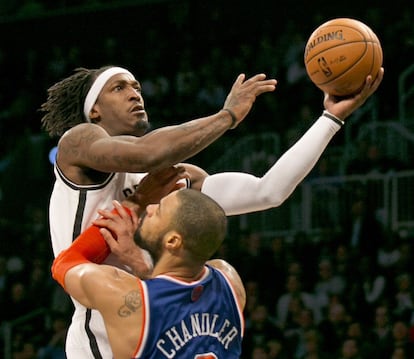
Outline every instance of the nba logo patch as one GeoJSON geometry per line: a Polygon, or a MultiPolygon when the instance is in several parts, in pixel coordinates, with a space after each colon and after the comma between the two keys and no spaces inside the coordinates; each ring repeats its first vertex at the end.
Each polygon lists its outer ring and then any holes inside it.
{"type": "Polygon", "coordinates": [[[199,285],[194,288],[193,289],[191,295],[191,299],[193,302],[197,301],[200,297],[203,291],[203,286],[201,285],[199,285]]]}

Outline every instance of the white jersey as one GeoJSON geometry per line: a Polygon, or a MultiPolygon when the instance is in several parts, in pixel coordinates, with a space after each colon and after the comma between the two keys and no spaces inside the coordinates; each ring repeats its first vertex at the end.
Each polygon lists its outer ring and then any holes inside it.
{"type": "MultiPolygon", "coordinates": [[[[142,173],[111,173],[106,180],[100,184],[80,186],[67,179],[56,164],[54,170],[56,179],[51,196],[49,206],[49,218],[50,232],[53,250],[55,257],[63,250],[69,247],[74,239],[84,230],[89,227],[94,219],[98,218],[97,209],[113,209],[112,200],[116,199],[121,201],[133,192],[135,187],[146,174],[142,173]]],[[[79,303],[73,299],[75,309],[68,332],[66,343],[66,349],[67,359],[95,359],[99,358],[106,359],[112,359],[112,354],[102,317],[98,311],[85,308],[79,303]]],[[[109,264],[117,264],[111,255],[105,261],[109,264]]]]}

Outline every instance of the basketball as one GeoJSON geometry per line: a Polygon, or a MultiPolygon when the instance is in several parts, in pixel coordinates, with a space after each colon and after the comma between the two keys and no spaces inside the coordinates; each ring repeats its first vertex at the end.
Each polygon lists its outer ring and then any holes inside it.
{"type": "Polygon", "coordinates": [[[319,26],[310,36],[306,44],[304,55],[304,61],[307,73],[311,81],[319,88],[323,91],[336,96],[349,96],[359,91],[363,86],[368,75],[372,75],[374,79],[382,65],[383,57],[382,47],[378,38],[371,28],[362,22],[351,18],[337,18],[326,22],[319,26]]]}

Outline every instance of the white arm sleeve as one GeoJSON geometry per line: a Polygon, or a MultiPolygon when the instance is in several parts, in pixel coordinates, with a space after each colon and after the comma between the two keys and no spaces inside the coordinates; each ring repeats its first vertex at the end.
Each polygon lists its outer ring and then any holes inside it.
{"type": "Polygon", "coordinates": [[[210,175],[204,181],[201,191],[212,198],[223,207],[227,215],[235,215],[259,211],[280,206],[289,196],[315,165],[328,144],[340,127],[332,120],[322,115],[309,129],[289,150],[285,152],[263,177],[259,178],[247,173],[227,172],[210,175]]]}

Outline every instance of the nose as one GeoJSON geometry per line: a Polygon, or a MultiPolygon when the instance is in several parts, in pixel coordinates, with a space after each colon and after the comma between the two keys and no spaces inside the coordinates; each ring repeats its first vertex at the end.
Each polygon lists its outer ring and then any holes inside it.
{"type": "Polygon", "coordinates": [[[128,89],[128,96],[129,100],[136,100],[142,102],[143,99],[142,96],[141,92],[139,90],[132,86],[129,86],[128,89]]]}

